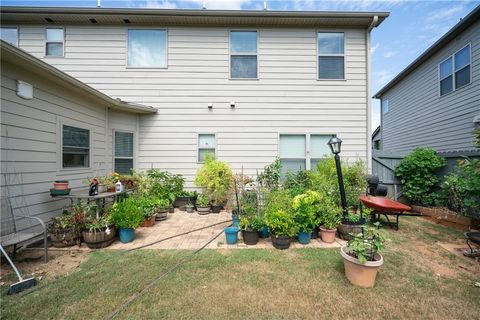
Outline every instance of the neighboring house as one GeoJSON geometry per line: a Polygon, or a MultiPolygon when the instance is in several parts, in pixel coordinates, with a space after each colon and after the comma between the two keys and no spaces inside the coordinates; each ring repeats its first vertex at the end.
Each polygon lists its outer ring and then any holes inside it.
{"type": "Polygon", "coordinates": [[[480,123],[480,5],[457,24],[376,94],[374,98],[381,99],[381,132],[382,150],[392,152],[408,152],[419,146],[429,147],[441,152],[471,152],[476,150],[473,131],[480,123]]]}
{"type": "Polygon", "coordinates": [[[378,126],[372,134],[372,146],[373,150],[380,150],[382,149],[381,140],[381,126],[378,126]]]}
{"type": "MultiPolygon", "coordinates": [[[[186,178],[188,187],[193,187],[193,178],[208,151],[218,158],[229,162],[235,171],[253,175],[279,156],[284,166],[293,170],[313,168],[318,159],[330,153],[326,143],[333,134],[343,139],[342,158],[371,160],[370,119],[370,31],[387,17],[388,13],[234,11],[78,8],[1,7],[2,39],[20,48],[16,54],[26,57],[16,62],[11,58],[2,69],[2,169],[7,183],[1,188],[18,197],[23,197],[30,213],[51,217],[60,205],[51,201],[48,192],[53,180],[68,179],[74,188],[81,188],[83,179],[113,171],[145,170],[153,167],[181,174],[186,178]],[[35,73],[24,60],[29,60],[33,65],[54,66],[51,71],[60,74],[58,81],[78,81],[78,90],[69,84],[69,91],[42,72],[35,73]],[[15,94],[17,79],[33,85],[33,100],[24,100],[15,94]],[[155,111],[137,104],[151,105],[155,111]],[[73,139],[61,139],[68,134],[73,139]]],[[[15,51],[8,46],[1,50],[15,51]]]]}

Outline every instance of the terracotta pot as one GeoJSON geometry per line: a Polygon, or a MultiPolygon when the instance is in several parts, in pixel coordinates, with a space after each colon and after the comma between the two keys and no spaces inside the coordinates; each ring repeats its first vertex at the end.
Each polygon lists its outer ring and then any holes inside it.
{"type": "Polygon", "coordinates": [[[197,210],[198,214],[202,215],[209,214],[210,210],[210,206],[197,206],[197,210]]]}
{"type": "Polygon", "coordinates": [[[277,237],[277,236],[271,234],[271,238],[273,246],[277,249],[283,250],[289,248],[292,240],[291,237],[287,236],[281,236],[277,237]]]}
{"type": "Polygon", "coordinates": [[[54,189],[59,190],[64,190],[68,189],[69,185],[68,181],[56,181],[52,184],[54,185],[54,189]]]}
{"type": "Polygon", "coordinates": [[[357,259],[349,255],[346,246],[341,248],[340,252],[343,258],[345,271],[345,274],[348,280],[354,285],[367,288],[372,287],[375,285],[376,276],[379,268],[383,265],[383,258],[380,253],[376,253],[375,257],[375,261],[368,261],[363,264],[357,259]]]}
{"type": "Polygon", "coordinates": [[[320,232],[321,240],[326,243],[332,243],[335,241],[335,237],[337,229],[326,229],[321,226],[320,227],[320,232]]]}
{"type": "Polygon", "coordinates": [[[242,234],[243,242],[247,245],[256,245],[258,242],[259,238],[259,234],[257,231],[249,230],[242,230],[242,234]]]}
{"type": "Polygon", "coordinates": [[[89,249],[96,249],[108,247],[115,240],[116,230],[115,226],[109,226],[110,232],[108,235],[104,229],[97,231],[82,230],[82,234],[85,242],[89,249]]]}
{"type": "Polygon", "coordinates": [[[145,219],[141,226],[142,227],[153,227],[155,224],[156,219],[156,215],[154,215],[148,219],[145,219]]]}
{"type": "Polygon", "coordinates": [[[115,192],[115,190],[116,192],[115,187],[109,187],[108,189],[107,187],[107,192],[115,192]]]}

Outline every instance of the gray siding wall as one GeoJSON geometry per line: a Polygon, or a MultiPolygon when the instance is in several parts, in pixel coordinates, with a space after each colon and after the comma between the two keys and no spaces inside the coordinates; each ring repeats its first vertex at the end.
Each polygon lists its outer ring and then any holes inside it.
{"type": "MultiPolygon", "coordinates": [[[[72,189],[86,188],[81,181],[87,178],[105,174],[112,171],[113,142],[111,141],[113,128],[136,131],[137,120],[135,115],[108,110],[96,100],[90,100],[85,96],[68,90],[50,82],[28,70],[2,63],[1,86],[1,195],[10,197],[14,212],[25,215],[37,216],[47,221],[52,217],[59,214],[61,208],[70,202],[51,199],[49,189],[53,187],[52,182],[56,180],[69,180],[72,189]],[[61,169],[61,149],[60,132],[62,123],[68,124],[89,129],[92,136],[90,150],[91,158],[91,169],[61,169]],[[16,96],[16,80],[22,80],[34,85],[34,98],[29,101],[16,96]]],[[[31,220],[19,220],[19,229],[30,228],[31,220]]]]}
{"type": "Polygon", "coordinates": [[[418,146],[432,147],[438,151],[466,151],[475,149],[473,133],[474,127],[473,118],[480,113],[480,22],[476,22],[459,37],[446,46],[433,57],[419,67],[381,97],[389,100],[389,112],[382,116],[382,140],[383,150],[390,151],[410,151],[418,146]],[[438,64],[446,58],[469,43],[471,41],[471,76],[472,82],[466,86],[441,97],[439,93],[439,81],[438,64]]]}
{"type": "Polygon", "coordinates": [[[342,156],[354,160],[359,158],[365,160],[370,151],[366,148],[370,138],[367,128],[367,81],[366,60],[367,56],[366,29],[334,29],[346,33],[346,81],[317,81],[316,29],[285,29],[279,28],[259,29],[259,80],[229,80],[229,28],[207,27],[168,27],[168,69],[126,69],[126,43],[127,27],[103,26],[66,26],[65,58],[44,58],[44,26],[20,26],[19,44],[21,48],[101,91],[113,97],[154,106],[159,109],[158,115],[139,115],[138,151],[136,159],[137,169],[158,168],[185,175],[190,187],[197,168],[197,137],[199,133],[215,133],[217,140],[217,157],[229,162],[236,171],[243,169],[246,174],[253,174],[278,156],[278,135],[282,133],[336,134],[344,140],[342,156]],[[230,101],[236,101],[235,109],[230,108],[230,101]],[[213,103],[213,110],[206,109],[209,103],[213,103]]]}

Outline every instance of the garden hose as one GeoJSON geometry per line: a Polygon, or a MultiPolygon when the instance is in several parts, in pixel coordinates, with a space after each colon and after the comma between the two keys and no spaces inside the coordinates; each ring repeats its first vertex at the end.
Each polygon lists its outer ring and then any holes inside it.
{"type": "MultiPolygon", "coordinates": [[[[165,241],[178,237],[202,230],[216,226],[222,224],[231,222],[233,220],[227,220],[220,222],[188,231],[161,239],[150,243],[129,249],[121,251],[117,254],[122,254],[126,253],[143,248],[165,241]]],[[[47,288],[56,282],[51,282],[42,286],[38,286],[22,294],[19,294],[18,297],[20,298],[40,290],[47,288]]],[[[91,266],[90,269],[98,266],[109,260],[109,258],[104,258],[106,259],[101,260],[97,263],[91,266]]],[[[214,239],[218,237],[217,235],[214,239]]]]}

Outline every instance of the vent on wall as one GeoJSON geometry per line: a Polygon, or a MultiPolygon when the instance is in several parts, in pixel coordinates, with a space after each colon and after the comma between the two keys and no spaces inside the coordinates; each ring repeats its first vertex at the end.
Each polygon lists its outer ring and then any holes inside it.
{"type": "Polygon", "coordinates": [[[46,17],[48,18],[45,18],[46,21],[50,23],[51,23],[55,22],[50,18],[46,17]]]}
{"type": "Polygon", "coordinates": [[[92,18],[88,19],[90,20],[90,22],[95,24],[98,23],[96,19],[92,18]]]}
{"type": "Polygon", "coordinates": [[[127,24],[131,23],[129,19],[123,19],[124,23],[128,23],[127,24]]]}

